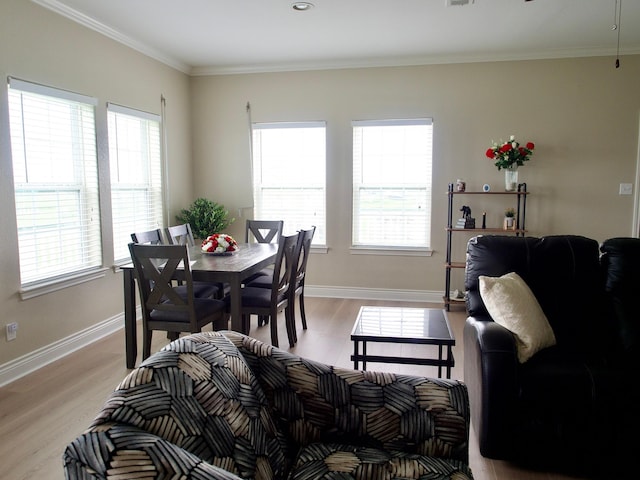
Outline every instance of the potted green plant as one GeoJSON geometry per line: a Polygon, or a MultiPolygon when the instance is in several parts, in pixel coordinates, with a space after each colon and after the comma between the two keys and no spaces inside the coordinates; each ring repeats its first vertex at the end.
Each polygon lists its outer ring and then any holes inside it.
{"type": "Polygon", "coordinates": [[[176,217],[179,223],[189,223],[195,238],[202,240],[215,233],[222,233],[235,219],[229,217],[229,213],[224,206],[205,198],[198,198],[190,205],[188,209],[182,209],[176,217]]]}
{"type": "Polygon", "coordinates": [[[515,229],[515,210],[512,208],[508,208],[505,210],[504,229],[515,229]]]}

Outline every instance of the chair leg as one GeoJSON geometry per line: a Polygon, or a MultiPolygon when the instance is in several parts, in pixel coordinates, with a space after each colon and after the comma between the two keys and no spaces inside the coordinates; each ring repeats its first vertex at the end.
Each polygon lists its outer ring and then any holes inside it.
{"type": "Polygon", "coordinates": [[[299,296],[300,312],[302,323],[303,329],[306,330],[307,328],[306,316],[305,312],[304,297],[304,291],[303,289],[299,296]]]}
{"type": "Polygon", "coordinates": [[[179,336],[179,332],[167,332],[167,338],[171,341],[175,341],[179,336]]]}
{"type": "Polygon", "coordinates": [[[147,359],[150,355],[152,336],[153,331],[145,328],[143,332],[143,353],[142,358],[143,360],[147,359]]]}
{"type": "Polygon", "coordinates": [[[290,304],[285,309],[285,320],[287,333],[290,347],[294,347],[297,340],[296,333],[295,318],[293,314],[293,309],[290,304]]]}
{"type": "Polygon", "coordinates": [[[270,327],[271,335],[271,342],[274,347],[279,347],[278,337],[277,324],[278,326],[277,317],[277,311],[272,311],[270,316],[270,320],[271,328],[270,327]]]}

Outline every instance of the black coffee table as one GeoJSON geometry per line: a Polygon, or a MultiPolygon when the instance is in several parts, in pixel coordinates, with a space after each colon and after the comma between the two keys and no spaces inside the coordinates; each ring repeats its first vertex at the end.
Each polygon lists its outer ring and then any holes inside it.
{"type": "Polygon", "coordinates": [[[358,369],[359,362],[362,361],[362,369],[366,370],[366,361],[373,362],[426,365],[438,367],[438,377],[441,378],[442,367],[446,367],[446,378],[451,378],[451,368],[455,365],[452,348],[455,344],[455,339],[450,327],[445,309],[390,307],[362,306],[354,325],[351,335],[351,339],[354,343],[354,354],[350,357],[354,362],[354,369],[358,369]],[[367,350],[367,342],[438,345],[438,358],[424,358],[377,355],[368,355],[367,350]],[[359,347],[362,341],[362,353],[359,347]]]}

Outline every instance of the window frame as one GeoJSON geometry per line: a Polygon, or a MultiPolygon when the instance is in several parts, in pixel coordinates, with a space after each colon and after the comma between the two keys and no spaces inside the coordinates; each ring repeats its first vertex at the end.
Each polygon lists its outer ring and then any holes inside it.
{"type": "Polygon", "coordinates": [[[104,276],[100,195],[96,116],[97,99],[92,97],[11,77],[7,77],[7,88],[14,206],[16,213],[16,231],[20,269],[20,293],[22,300],[104,276]],[[69,256],[69,249],[55,247],[70,238],[77,243],[76,254],[69,256]],[[54,204],[45,201],[45,197],[62,199],[61,195],[77,198],[63,208],[57,200],[54,204]],[[41,238],[52,239],[53,246],[43,258],[42,248],[38,248],[41,238]],[[21,191],[29,198],[37,198],[36,192],[43,194],[36,205],[30,201],[25,210],[22,206],[21,191]],[[77,225],[68,224],[69,215],[85,220],[80,231],[73,233],[77,225]],[[33,175],[39,168],[48,169],[50,174],[33,175]],[[38,107],[34,114],[29,112],[30,104],[38,107]],[[49,118],[52,113],[64,117],[49,118]],[[59,168],[54,167],[55,162],[62,161],[59,168]],[[60,221],[45,223],[55,217],[60,221]],[[50,232],[58,232],[54,238],[50,232]],[[69,123],[60,122],[61,118],[69,123]]]}
{"type": "MultiPolygon", "coordinates": [[[[130,233],[163,228],[166,211],[164,198],[165,194],[165,177],[162,147],[162,119],[160,115],[147,112],[113,103],[107,103],[107,131],[109,155],[109,176],[111,209],[112,245],[114,264],[121,265],[130,262],[130,256],[127,245],[131,240],[130,233]],[[120,147],[121,141],[126,140],[118,135],[118,122],[121,118],[124,121],[138,121],[142,127],[139,132],[140,158],[133,158],[141,163],[137,165],[139,178],[136,183],[131,177],[135,174],[129,176],[128,181],[119,182],[120,166],[119,155],[127,156],[133,146],[120,147]],[[133,212],[133,222],[116,219],[118,202],[114,196],[115,192],[127,192],[140,195],[145,199],[142,203],[129,198],[129,204],[135,205],[145,210],[142,215],[137,215],[133,212]],[[152,145],[150,135],[157,134],[157,145],[152,145]],[[118,249],[119,241],[126,243],[118,249]],[[157,128],[157,132],[151,132],[151,128],[157,128]],[[143,219],[142,224],[135,219],[143,219]]],[[[128,168],[132,167],[129,157],[128,168]]]]}
{"type": "MultiPolygon", "coordinates": [[[[252,144],[252,179],[254,210],[254,219],[273,220],[272,215],[263,213],[262,191],[266,189],[281,189],[289,188],[293,190],[315,190],[320,192],[316,201],[321,204],[319,216],[322,221],[310,218],[296,224],[292,227],[285,214],[283,220],[285,221],[284,228],[287,232],[316,225],[316,233],[312,242],[312,248],[315,252],[326,251],[327,189],[326,180],[327,156],[327,121],[288,121],[286,122],[256,122],[251,124],[252,134],[251,138],[252,144]],[[263,181],[262,160],[263,156],[261,152],[262,139],[261,132],[271,130],[306,129],[309,128],[322,128],[324,138],[323,145],[322,166],[317,166],[322,172],[321,181],[316,182],[310,181],[304,186],[297,185],[293,187],[287,184],[269,183],[263,181]]],[[[305,159],[311,158],[304,155],[305,159]]]]}
{"type": "MultiPolygon", "coordinates": [[[[350,250],[351,254],[377,254],[412,256],[431,256],[433,252],[432,247],[432,231],[433,195],[432,187],[433,177],[433,119],[428,117],[421,118],[364,120],[352,120],[352,174],[352,237],[350,250]],[[380,181],[376,183],[363,180],[364,151],[362,139],[362,132],[357,132],[357,129],[369,127],[387,127],[410,126],[412,125],[426,126],[430,127],[428,140],[429,150],[427,154],[427,177],[424,182],[416,182],[411,184],[407,182],[392,182],[380,181]],[[424,231],[425,244],[419,245],[404,245],[376,243],[359,240],[360,212],[361,197],[359,193],[369,185],[372,191],[377,190],[381,191],[390,189],[423,191],[424,199],[428,207],[424,213],[426,224],[424,231]]],[[[396,218],[402,219],[403,215],[396,218]]]]}

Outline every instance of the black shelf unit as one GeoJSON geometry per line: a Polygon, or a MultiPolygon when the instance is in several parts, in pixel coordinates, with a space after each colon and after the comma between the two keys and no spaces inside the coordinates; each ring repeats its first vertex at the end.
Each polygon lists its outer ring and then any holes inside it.
{"type": "Polygon", "coordinates": [[[526,218],[526,204],[528,192],[526,183],[520,183],[515,191],[458,191],[454,189],[455,185],[451,182],[448,186],[448,210],[446,232],[446,252],[445,275],[445,290],[443,299],[446,311],[450,310],[451,305],[464,305],[464,300],[452,299],[450,286],[451,284],[451,273],[452,269],[465,269],[465,262],[454,262],[452,259],[452,237],[454,232],[473,232],[479,234],[493,233],[494,234],[514,234],[517,236],[524,236],[526,232],[525,226],[526,218]],[[480,195],[491,196],[498,195],[516,197],[515,227],[513,229],[495,228],[456,228],[453,224],[453,211],[454,197],[465,195],[480,195]]]}

